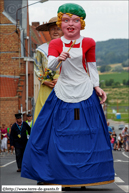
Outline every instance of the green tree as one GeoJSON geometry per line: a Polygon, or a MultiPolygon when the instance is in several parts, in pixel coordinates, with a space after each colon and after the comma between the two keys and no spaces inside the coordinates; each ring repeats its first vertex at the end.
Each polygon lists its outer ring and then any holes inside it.
{"type": "Polygon", "coordinates": [[[111,40],[103,41],[96,42],[96,60],[98,64],[99,65],[104,65],[108,64],[121,63],[127,60],[129,57],[128,47],[129,39],[109,39],[111,40]]]}
{"type": "Polygon", "coordinates": [[[123,80],[123,85],[126,85],[127,83],[126,79],[123,80]]]}
{"type": "Polygon", "coordinates": [[[116,72],[122,72],[123,70],[122,66],[120,64],[119,66],[115,66],[113,70],[111,71],[116,72]]]}
{"type": "Polygon", "coordinates": [[[129,85],[129,79],[126,84],[127,85],[129,85]]]}
{"type": "Polygon", "coordinates": [[[120,84],[120,82],[115,82],[115,86],[119,86],[120,84]]]}
{"type": "Polygon", "coordinates": [[[111,66],[110,65],[106,65],[105,71],[107,72],[111,70],[111,66]]]}
{"type": "Polygon", "coordinates": [[[113,82],[114,84],[114,79],[110,79],[109,82],[109,86],[112,86],[113,82]]]}
{"type": "Polygon", "coordinates": [[[111,66],[107,65],[104,65],[100,67],[100,72],[107,72],[111,70],[111,66]]]}
{"type": "Polygon", "coordinates": [[[104,65],[100,67],[100,72],[105,72],[106,65],[104,65]]]}
{"type": "Polygon", "coordinates": [[[107,86],[109,86],[109,81],[107,79],[105,82],[106,87],[107,86]]]}
{"type": "Polygon", "coordinates": [[[123,68],[124,67],[128,67],[129,65],[129,59],[128,59],[122,63],[123,68]]]}
{"type": "Polygon", "coordinates": [[[109,79],[111,80],[106,80],[105,83],[106,86],[112,86],[114,83],[114,79],[109,79]]]}

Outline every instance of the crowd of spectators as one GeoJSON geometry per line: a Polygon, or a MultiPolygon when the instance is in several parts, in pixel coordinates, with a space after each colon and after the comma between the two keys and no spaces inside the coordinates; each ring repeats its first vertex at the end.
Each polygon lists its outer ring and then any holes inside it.
{"type": "MultiPolygon", "coordinates": [[[[15,148],[14,151],[11,147],[10,142],[10,137],[11,129],[13,124],[9,124],[11,125],[7,128],[5,124],[3,123],[1,127],[0,125],[0,154],[3,153],[4,155],[4,153],[8,154],[6,153],[10,154],[8,153],[14,154],[15,152],[15,148]]],[[[30,127],[31,129],[32,125],[32,115],[30,114],[27,115],[27,119],[26,121],[27,123],[30,127]]],[[[26,132],[27,138],[29,138],[28,132],[27,134],[26,132]]]]}
{"type": "MultiPolygon", "coordinates": [[[[109,126],[110,124],[111,123],[107,122],[109,135],[110,135],[110,139],[112,150],[121,150],[122,148],[126,151],[129,151],[129,136],[128,125],[124,125],[126,126],[123,128],[121,133],[119,133],[118,137],[114,130],[109,126]]],[[[9,128],[5,127],[5,124],[2,124],[2,127],[0,127],[0,153],[3,152],[7,152],[12,154],[15,152],[11,149],[10,144],[10,136],[12,124],[11,123],[9,128]]],[[[28,126],[32,127],[32,117],[29,113],[27,116],[27,120],[26,122],[30,125],[28,126]]]]}
{"type": "Polygon", "coordinates": [[[112,128],[108,125],[110,125],[109,122],[107,122],[108,130],[110,138],[110,139],[112,150],[119,150],[123,149],[125,151],[129,151],[129,136],[128,125],[125,125],[124,128],[123,127],[121,134],[120,132],[117,138],[117,135],[113,129],[112,131],[112,128]]]}

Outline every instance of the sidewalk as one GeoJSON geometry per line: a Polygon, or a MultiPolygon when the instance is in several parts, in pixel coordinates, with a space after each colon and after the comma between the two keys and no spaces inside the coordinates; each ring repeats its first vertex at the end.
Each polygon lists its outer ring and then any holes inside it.
{"type": "Polygon", "coordinates": [[[125,124],[128,124],[122,121],[113,121],[112,119],[108,119],[108,120],[110,124],[111,125],[116,124],[120,125],[121,124],[127,125],[125,124]]]}

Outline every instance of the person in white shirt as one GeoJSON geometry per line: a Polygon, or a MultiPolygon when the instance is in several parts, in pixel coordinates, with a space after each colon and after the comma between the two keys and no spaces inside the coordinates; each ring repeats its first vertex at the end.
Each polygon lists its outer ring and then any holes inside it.
{"type": "Polygon", "coordinates": [[[123,138],[121,134],[121,132],[118,137],[117,145],[118,145],[117,149],[120,150],[121,150],[121,147],[123,143],[123,138]]]}

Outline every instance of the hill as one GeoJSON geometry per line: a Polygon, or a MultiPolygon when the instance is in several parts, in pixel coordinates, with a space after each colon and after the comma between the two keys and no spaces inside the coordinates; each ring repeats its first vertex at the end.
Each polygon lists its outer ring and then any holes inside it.
{"type": "Polygon", "coordinates": [[[101,82],[102,81],[106,82],[104,81],[112,79],[115,81],[113,82],[118,82],[123,83],[124,78],[127,82],[129,80],[129,76],[128,72],[123,72],[115,73],[117,72],[113,73],[104,73],[99,75],[100,81],[101,82]]]}
{"type": "Polygon", "coordinates": [[[104,65],[107,64],[121,63],[125,62],[128,58],[129,57],[128,48],[129,39],[109,39],[111,40],[103,41],[96,42],[96,61],[98,66],[104,65]]]}

